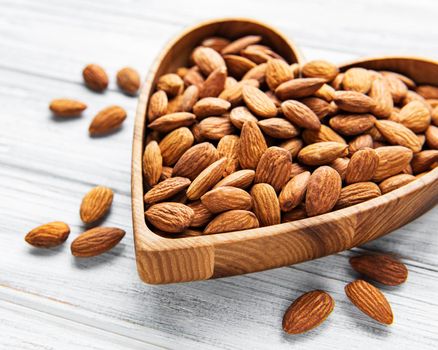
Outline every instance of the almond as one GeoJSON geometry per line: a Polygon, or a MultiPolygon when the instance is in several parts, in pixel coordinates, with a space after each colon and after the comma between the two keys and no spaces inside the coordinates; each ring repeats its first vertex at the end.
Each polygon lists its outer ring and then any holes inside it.
{"type": "Polygon", "coordinates": [[[232,109],[230,113],[230,117],[229,117],[231,122],[236,128],[241,129],[243,125],[246,121],[252,121],[257,122],[258,120],[248,109],[248,108],[243,106],[239,106],[232,109]]]}
{"type": "MultiPolygon", "coordinates": [[[[339,73],[331,83],[331,87],[336,90],[342,90],[343,86],[342,85],[343,79],[345,75],[345,73],[339,73]]],[[[334,99],[334,96],[333,97],[334,99]]]]}
{"type": "Polygon", "coordinates": [[[169,96],[175,96],[180,94],[183,92],[184,84],[183,80],[176,74],[174,73],[169,73],[164,75],[163,75],[158,79],[157,84],[157,88],[158,90],[162,90],[169,96]]]}
{"type": "Polygon", "coordinates": [[[211,48],[205,47],[199,47],[194,50],[193,54],[193,58],[196,64],[205,75],[207,76],[211,73],[216,69],[225,67],[225,62],[221,55],[218,52],[211,48]]]}
{"type": "Polygon", "coordinates": [[[346,173],[350,159],[345,157],[343,158],[338,158],[329,164],[327,164],[338,172],[340,176],[343,181],[345,180],[346,173]]]}
{"type": "Polygon", "coordinates": [[[425,133],[427,145],[432,149],[438,149],[438,127],[432,125],[430,126],[429,126],[425,133]]]}
{"type": "Polygon", "coordinates": [[[86,224],[90,224],[95,222],[99,220],[105,216],[109,210],[111,206],[113,199],[113,191],[106,187],[101,186],[97,186],[92,189],[83,197],[82,202],[80,208],[80,216],[82,221],[86,224]]]}
{"type": "Polygon", "coordinates": [[[244,37],[243,37],[236,40],[230,43],[225,47],[223,48],[221,52],[223,55],[230,54],[236,54],[250,45],[256,44],[262,40],[262,37],[258,35],[249,35],[244,37]]]}
{"type": "Polygon", "coordinates": [[[223,57],[225,61],[229,74],[237,79],[241,79],[248,71],[257,66],[256,65],[256,64],[247,58],[240,56],[236,55],[233,55],[229,54],[231,55],[224,55],[223,57]]]}
{"type": "Polygon", "coordinates": [[[161,175],[159,180],[162,181],[166,180],[167,179],[172,177],[173,168],[164,166],[163,165],[161,175]]]}
{"type": "Polygon", "coordinates": [[[378,254],[380,255],[362,255],[350,258],[349,261],[354,270],[380,283],[391,286],[399,285],[405,282],[408,275],[408,271],[405,265],[390,255],[378,254]]]}
{"type": "Polygon", "coordinates": [[[224,173],[224,177],[236,171],[239,167],[239,145],[240,139],[239,141],[239,136],[235,135],[226,135],[221,138],[218,144],[217,149],[220,157],[227,157],[227,162],[224,173]]]}
{"type": "Polygon", "coordinates": [[[200,98],[209,97],[217,97],[224,89],[227,76],[227,69],[221,66],[215,69],[208,77],[203,84],[200,93],[200,98]]]}
{"type": "Polygon", "coordinates": [[[279,202],[274,188],[270,185],[266,183],[260,183],[254,185],[251,190],[251,196],[253,200],[253,205],[254,211],[256,215],[261,226],[267,226],[279,224],[281,221],[281,215],[279,202]]]}
{"type": "Polygon", "coordinates": [[[416,92],[420,95],[426,99],[437,99],[438,97],[438,87],[429,85],[422,85],[417,87],[416,92]]]}
{"type": "MultiPolygon", "coordinates": [[[[204,81],[204,77],[200,74],[199,69],[197,66],[193,66],[195,67],[190,68],[186,74],[185,75],[183,80],[186,86],[194,85],[200,89],[202,88],[204,81]]],[[[218,68],[223,68],[226,66],[220,66],[218,68]]]]}
{"type": "Polygon", "coordinates": [[[244,190],[239,188],[228,186],[222,186],[206,192],[201,198],[201,201],[207,208],[210,212],[214,213],[218,213],[230,210],[250,210],[252,206],[252,199],[250,195],[244,190]]]}
{"type": "Polygon", "coordinates": [[[430,170],[435,162],[438,162],[438,150],[425,150],[414,154],[411,164],[414,174],[417,174],[430,170]]]}
{"type": "Polygon", "coordinates": [[[325,82],[325,79],[317,78],[301,78],[297,79],[290,80],[281,84],[275,89],[275,93],[280,100],[294,99],[299,98],[307,97],[313,94],[322,87],[325,82]]]}
{"type": "Polygon", "coordinates": [[[55,247],[61,244],[66,241],[70,233],[70,229],[68,225],[63,222],[51,222],[46,224],[39,226],[31,230],[25,237],[25,241],[31,245],[40,248],[50,248],[55,247]]]}
{"type": "Polygon", "coordinates": [[[340,195],[342,182],[341,178],[338,172],[332,168],[327,166],[321,166],[314,171],[311,175],[308,182],[305,201],[306,211],[308,216],[314,216],[326,213],[333,209],[340,195]]]}
{"type": "Polygon", "coordinates": [[[373,140],[370,134],[364,134],[360,135],[353,139],[349,142],[349,154],[352,155],[359,150],[366,147],[371,148],[373,148],[373,140]]]}
{"type": "Polygon", "coordinates": [[[372,318],[381,323],[390,325],[393,321],[393,314],[390,306],[384,295],[375,287],[363,280],[357,280],[345,286],[345,292],[351,302],[363,312],[372,318]]]}
{"type": "Polygon", "coordinates": [[[244,100],[248,108],[254,113],[258,116],[265,118],[275,117],[277,113],[277,109],[275,105],[267,95],[263,92],[257,88],[249,85],[244,85],[242,91],[244,100]]]}
{"type": "Polygon", "coordinates": [[[108,77],[106,73],[103,68],[96,64],[89,64],[84,68],[82,72],[84,81],[87,87],[95,91],[100,92],[104,91],[108,85],[108,77]]]}
{"type": "Polygon", "coordinates": [[[205,138],[212,140],[219,140],[227,135],[232,135],[235,131],[234,127],[231,123],[229,117],[209,117],[204,119],[199,123],[199,127],[201,135],[205,138]]]}
{"type": "Polygon", "coordinates": [[[315,97],[307,97],[300,101],[308,107],[316,114],[319,119],[321,119],[329,114],[330,110],[330,104],[326,101],[323,99],[315,97]]]}
{"type": "Polygon", "coordinates": [[[302,136],[303,139],[306,144],[310,144],[320,142],[330,142],[347,143],[344,139],[332,129],[326,125],[322,124],[319,130],[313,130],[307,129],[303,131],[302,136]]]}
{"type": "Polygon", "coordinates": [[[187,196],[190,200],[194,200],[198,199],[205,193],[215,185],[222,177],[228,160],[224,157],[216,161],[203,170],[192,182],[186,192],[187,196]]]}
{"type": "Polygon", "coordinates": [[[291,178],[306,171],[309,171],[309,168],[305,166],[303,166],[297,163],[292,163],[290,175],[290,179],[291,178]]]}
{"type": "Polygon", "coordinates": [[[283,213],[282,216],[282,223],[285,223],[300,220],[308,217],[304,206],[298,206],[298,207],[288,212],[283,213]]]}
{"type": "Polygon", "coordinates": [[[255,87],[259,87],[259,82],[253,79],[249,79],[247,80],[243,80],[230,87],[225,89],[219,96],[219,98],[221,98],[231,103],[232,106],[235,106],[241,103],[243,99],[243,87],[247,85],[255,87]]]}
{"type": "Polygon", "coordinates": [[[333,161],[337,158],[345,156],[348,154],[348,145],[346,144],[335,142],[318,142],[305,147],[299,152],[298,156],[298,160],[302,163],[308,165],[315,166],[327,164],[333,161]]]}
{"type": "Polygon", "coordinates": [[[267,63],[266,70],[266,81],[268,85],[271,90],[275,90],[279,85],[294,78],[293,72],[288,64],[284,60],[278,59],[269,59],[267,63]]]}
{"type": "Polygon", "coordinates": [[[170,202],[164,202],[162,203],[154,204],[145,212],[145,216],[148,221],[154,226],[160,230],[170,233],[179,233],[183,231],[190,226],[192,221],[194,217],[194,211],[189,207],[185,205],[180,203],[170,202]]]}
{"type": "Polygon", "coordinates": [[[429,110],[425,106],[422,102],[416,101],[412,101],[404,106],[400,111],[398,117],[398,121],[406,127],[413,131],[415,133],[420,133],[425,131],[429,127],[431,120],[431,115],[429,110]]]}
{"type": "Polygon", "coordinates": [[[87,105],[79,101],[70,99],[56,99],[51,101],[49,107],[55,116],[60,117],[72,117],[80,115],[82,111],[84,111],[87,107],[87,105]]]}
{"type": "Polygon", "coordinates": [[[195,85],[190,85],[184,92],[182,96],[181,101],[180,108],[182,112],[190,112],[193,108],[193,107],[198,100],[199,94],[199,88],[195,85]]]}
{"type": "Polygon", "coordinates": [[[224,233],[227,232],[245,230],[259,227],[259,223],[256,216],[253,212],[242,210],[231,210],[220,214],[213,219],[207,226],[204,231],[204,234],[224,233]]]}
{"type": "Polygon", "coordinates": [[[318,290],[308,292],[302,295],[291,304],[284,315],[282,324],[284,332],[291,334],[299,334],[304,333],[320,325],[330,314],[334,310],[335,303],[332,297],[324,291],[318,290]]]}
{"type": "Polygon", "coordinates": [[[393,99],[394,103],[399,103],[404,99],[406,95],[408,90],[406,84],[402,82],[402,80],[397,77],[393,75],[383,75],[385,81],[393,99]]]}
{"type": "Polygon", "coordinates": [[[239,162],[242,168],[256,169],[258,163],[262,155],[265,151],[267,149],[267,145],[263,135],[256,122],[249,121],[244,123],[241,131],[239,149],[239,162]]]}
{"type": "Polygon", "coordinates": [[[161,182],[156,185],[145,194],[144,199],[145,203],[152,204],[163,201],[170,198],[183,190],[189,186],[191,182],[189,179],[181,177],[171,177],[161,182]]]}
{"type": "Polygon", "coordinates": [[[167,96],[165,92],[160,90],[160,91],[155,92],[151,97],[149,103],[148,112],[148,120],[151,124],[154,120],[166,114],[167,109],[168,105],[168,100],[167,96]]]}
{"type": "Polygon", "coordinates": [[[375,150],[370,148],[365,148],[360,150],[359,150],[353,154],[346,170],[345,179],[346,183],[349,184],[360,182],[369,181],[373,178],[378,166],[379,162],[379,157],[375,150]]]}
{"type": "Polygon", "coordinates": [[[163,161],[160,149],[156,141],[152,141],[147,144],[144,152],[143,159],[143,172],[146,183],[150,186],[153,186],[158,183],[163,169],[162,165],[163,161]]]}
{"type": "Polygon", "coordinates": [[[400,145],[409,148],[414,152],[419,152],[421,149],[421,144],[419,140],[415,134],[409,129],[403,125],[399,123],[388,120],[379,120],[375,122],[375,124],[378,130],[389,143],[395,145],[400,145]]]}
{"type": "Polygon", "coordinates": [[[380,196],[381,192],[378,186],[373,182],[357,182],[359,183],[354,183],[343,188],[342,189],[338,200],[336,204],[335,209],[340,209],[364,202],[366,201],[380,196]]]}
{"type": "Polygon", "coordinates": [[[160,117],[149,124],[149,128],[161,132],[168,132],[183,126],[189,126],[195,123],[196,117],[194,114],[186,112],[179,112],[175,113],[167,114],[160,117]]]}
{"type": "Polygon", "coordinates": [[[210,222],[213,216],[213,215],[207,208],[200,200],[188,204],[188,207],[192,209],[194,213],[194,215],[190,226],[193,227],[201,227],[205,225],[210,222]]]}
{"type": "Polygon", "coordinates": [[[240,170],[233,173],[232,173],[224,178],[215,185],[214,188],[217,188],[223,186],[231,186],[239,188],[245,189],[251,185],[254,179],[255,175],[255,170],[245,169],[244,170],[240,170]]]}
{"type": "Polygon", "coordinates": [[[287,150],[291,153],[292,159],[293,159],[297,156],[299,152],[304,146],[303,141],[299,138],[294,138],[283,142],[278,146],[287,150]]]}
{"type": "Polygon", "coordinates": [[[219,52],[231,42],[227,39],[222,37],[210,37],[205,39],[204,39],[201,44],[201,45],[205,47],[209,47],[219,52]]]}
{"type": "Polygon", "coordinates": [[[399,173],[408,166],[411,160],[412,160],[413,154],[411,150],[405,147],[399,146],[386,146],[374,149],[379,157],[379,163],[374,176],[373,181],[379,182],[387,178],[399,173]]]}
{"type": "Polygon", "coordinates": [[[103,135],[112,132],[117,129],[121,127],[121,125],[126,118],[126,111],[122,108],[118,106],[109,106],[98,113],[94,118],[91,123],[89,127],[89,135],[94,136],[103,135]]]}
{"type": "Polygon", "coordinates": [[[337,67],[331,63],[323,60],[315,60],[307,62],[302,68],[301,72],[304,77],[317,78],[321,78],[327,81],[331,81],[338,75],[339,71],[337,67]]]}
{"type": "Polygon", "coordinates": [[[256,63],[257,64],[262,64],[266,62],[271,59],[279,59],[283,61],[285,61],[278,54],[273,51],[268,47],[263,45],[250,45],[243,49],[240,53],[241,55],[256,63]]]}
{"type": "Polygon", "coordinates": [[[256,170],[254,183],[268,183],[278,192],[289,179],[289,175],[291,170],[292,160],[290,152],[282,148],[273,146],[267,149],[261,157],[256,170]]]}
{"type": "Polygon", "coordinates": [[[300,102],[292,100],[289,100],[282,103],[281,106],[282,111],[287,119],[295,125],[308,129],[315,130],[319,130],[321,126],[320,120],[314,112],[308,107],[304,104],[300,102]]]}
{"type": "Polygon", "coordinates": [[[385,77],[393,77],[398,79],[402,81],[408,88],[413,89],[417,86],[416,85],[414,81],[406,76],[399,73],[388,71],[379,71],[381,72],[379,73],[385,77]]]}
{"type": "Polygon", "coordinates": [[[390,192],[399,188],[415,180],[416,179],[414,175],[408,174],[399,174],[390,177],[386,179],[379,184],[379,187],[383,195],[384,194],[390,192]]]}
{"type": "Polygon", "coordinates": [[[132,68],[128,67],[124,67],[126,68],[123,68],[117,72],[117,83],[120,89],[126,93],[130,95],[135,95],[139,89],[140,87],[140,77],[137,71],[132,68]]]}
{"type": "Polygon", "coordinates": [[[308,182],[310,177],[310,172],[306,171],[302,173],[295,176],[283,187],[279,196],[279,201],[281,210],[285,212],[289,212],[303,202],[305,195],[307,187],[308,182]]]}
{"type": "MultiPolygon", "coordinates": [[[[314,96],[318,98],[322,99],[328,102],[332,102],[335,96],[336,90],[331,86],[327,84],[323,84],[316,92],[315,90],[314,96]]],[[[339,73],[338,76],[340,75],[339,73]]]]}
{"type": "Polygon", "coordinates": [[[344,75],[342,81],[343,88],[348,91],[354,91],[359,92],[365,94],[371,89],[372,79],[368,70],[359,67],[355,67],[347,70],[344,75]]]}
{"type": "Polygon", "coordinates": [[[220,98],[212,97],[207,97],[198,101],[193,107],[193,111],[197,118],[199,119],[211,116],[218,116],[223,114],[227,112],[231,105],[229,102],[220,98]]]}
{"type": "Polygon", "coordinates": [[[167,134],[159,144],[160,149],[163,160],[163,164],[167,166],[175,164],[179,159],[192,145],[194,141],[193,135],[189,129],[185,127],[181,127],[167,134]]]}
{"type": "Polygon", "coordinates": [[[173,176],[179,176],[188,178],[193,181],[203,170],[218,159],[218,153],[215,147],[211,143],[205,142],[193,146],[189,149],[183,154],[175,165],[173,171],[173,176]]]}
{"type": "Polygon", "coordinates": [[[262,63],[251,69],[242,77],[242,81],[249,80],[253,80],[258,81],[259,84],[263,84],[265,82],[267,65],[266,63],[262,63]]]}
{"type": "Polygon", "coordinates": [[[370,112],[374,109],[376,104],[374,100],[368,96],[360,92],[352,91],[337,91],[334,100],[337,106],[341,109],[347,112],[356,113],[366,113],[370,112]]]}
{"type": "Polygon", "coordinates": [[[336,115],[330,119],[329,124],[333,129],[341,134],[348,136],[353,136],[361,134],[367,131],[373,127],[376,119],[373,115],[369,114],[352,114],[348,115],[336,115]]]}
{"type": "Polygon", "coordinates": [[[289,139],[299,135],[299,130],[292,124],[288,121],[282,118],[270,118],[263,120],[259,121],[258,124],[262,131],[267,135],[275,138],[282,139],[289,139]]]}
{"type": "Polygon", "coordinates": [[[373,114],[378,117],[384,118],[388,118],[390,116],[393,109],[393,101],[392,97],[391,92],[384,79],[380,77],[373,80],[369,94],[369,95],[375,102],[375,106],[373,109],[373,114]]]}
{"type": "Polygon", "coordinates": [[[125,231],[117,228],[109,227],[98,227],[89,230],[81,234],[72,242],[71,246],[71,250],[72,254],[76,257],[93,257],[101,254],[108,251],[117,245],[125,235],[125,231]]]}

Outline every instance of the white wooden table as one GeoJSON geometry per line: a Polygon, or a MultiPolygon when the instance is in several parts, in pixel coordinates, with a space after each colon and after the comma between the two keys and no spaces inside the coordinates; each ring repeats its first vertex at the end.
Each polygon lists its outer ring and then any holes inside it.
{"type": "Polygon", "coordinates": [[[144,285],[137,276],[132,238],[130,196],[130,157],[133,120],[137,100],[118,93],[114,83],[115,72],[124,65],[135,66],[144,77],[152,61],[166,41],[186,26],[213,16],[243,16],[256,18],[276,26],[298,43],[307,59],[322,58],[339,62],[365,55],[412,54],[438,58],[437,2],[430,0],[303,1],[225,0],[213,2],[189,0],[182,1],[86,0],[0,0],[0,349],[130,349],[161,348],[188,349],[436,349],[438,345],[438,207],[390,235],[357,250],[395,252],[407,265],[410,272],[408,283],[400,287],[383,289],[393,307],[396,322],[390,328],[379,325],[352,307],[343,292],[344,285],[357,276],[348,266],[349,252],[289,267],[249,275],[202,282],[160,286],[144,285]],[[47,221],[61,220],[71,224],[73,238],[83,230],[78,214],[78,208],[83,194],[96,184],[109,186],[116,192],[112,211],[104,224],[122,227],[128,235],[113,252],[88,260],[76,260],[69,254],[69,243],[50,251],[36,250],[24,243],[23,236],[32,228],[47,221]],[[320,328],[301,336],[288,336],[281,331],[281,318],[288,304],[301,293],[316,288],[326,289],[336,300],[336,310],[320,328]],[[122,131],[105,138],[90,139],[86,129],[94,113],[108,104],[120,104],[130,112],[122,131]],[[52,119],[47,107],[50,99],[64,96],[78,98],[90,106],[82,118],[60,121],[52,119]],[[81,83],[81,68],[92,61],[106,67],[112,79],[109,91],[101,95],[88,91],[81,83]]]}

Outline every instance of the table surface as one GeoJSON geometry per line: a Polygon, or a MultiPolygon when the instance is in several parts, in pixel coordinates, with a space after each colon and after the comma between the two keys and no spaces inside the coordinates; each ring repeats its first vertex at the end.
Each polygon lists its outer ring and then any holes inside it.
{"type": "Polygon", "coordinates": [[[392,349],[436,349],[438,345],[438,208],[433,209],[410,224],[383,238],[352,251],[293,266],[242,276],[176,285],[154,286],[143,284],[137,276],[132,236],[130,194],[130,166],[133,123],[136,100],[120,93],[115,86],[114,77],[117,70],[126,65],[136,67],[144,78],[151,63],[165,43],[185,27],[213,16],[246,16],[274,25],[295,41],[308,59],[324,58],[338,63],[366,55],[406,54],[438,58],[437,2],[431,0],[303,1],[277,1],[251,0],[209,2],[205,1],[63,0],[0,0],[0,335],[0,349],[139,349],[152,348],[197,349],[356,349],[367,348],[392,349]],[[36,250],[24,243],[23,236],[32,228],[46,222],[60,220],[71,224],[72,239],[84,230],[79,218],[78,209],[82,196],[94,185],[107,185],[115,191],[113,209],[103,224],[127,230],[126,238],[112,251],[94,259],[78,260],[70,255],[68,243],[55,250],[36,250]],[[396,320],[390,328],[380,325],[363,315],[349,303],[343,291],[345,284],[358,276],[349,267],[348,258],[357,251],[383,251],[396,253],[409,268],[409,282],[399,287],[382,287],[393,308],[396,320]],[[281,331],[282,314],[293,299],[304,292],[317,288],[325,289],[337,300],[334,312],[322,326],[303,336],[288,336],[281,331]],[[88,124],[95,113],[108,104],[119,104],[127,109],[129,114],[123,129],[107,138],[89,138],[87,132],[88,124]],[[82,118],[63,121],[52,119],[47,107],[50,100],[59,97],[79,98],[90,106],[82,118]],[[94,61],[105,67],[111,78],[110,89],[103,94],[92,93],[83,86],[81,76],[83,65],[94,61]]]}

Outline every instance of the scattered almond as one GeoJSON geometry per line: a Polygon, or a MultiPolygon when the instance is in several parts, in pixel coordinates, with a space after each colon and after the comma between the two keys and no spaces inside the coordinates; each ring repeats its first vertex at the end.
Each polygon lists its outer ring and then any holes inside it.
{"type": "Polygon", "coordinates": [[[90,190],[84,197],[81,204],[80,209],[80,216],[82,221],[86,224],[90,224],[95,222],[99,220],[105,216],[109,210],[111,206],[113,199],[113,191],[106,187],[101,186],[97,186],[90,190]]]}
{"type": "Polygon", "coordinates": [[[93,257],[104,253],[108,251],[117,245],[125,235],[125,231],[117,228],[109,227],[96,227],[85,232],[81,234],[72,242],[71,246],[71,250],[72,254],[76,257],[93,257]]]}
{"type": "Polygon", "coordinates": [[[61,244],[66,241],[70,233],[70,229],[68,225],[63,222],[51,222],[46,224],[39,226],[31,230],[25,237],[25,241],[31,245],[40,248],[50,248],[55,247],[61,244]]]}
{"type": "Polygon", "coordinates": [[[70,99],[56,99],[51,101],[49,107],[55,116],[60,117],[74,117],[80,115],[87,107],[87,105],[79,101],[70,99]]]}

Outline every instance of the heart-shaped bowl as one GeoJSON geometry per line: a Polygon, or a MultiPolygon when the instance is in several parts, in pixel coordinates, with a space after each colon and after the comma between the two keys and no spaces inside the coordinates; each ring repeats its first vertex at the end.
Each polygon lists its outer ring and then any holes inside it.
{"type": "MultiPolygon", "coordinates": [[[[438,168],[405,186],[375,199],[350,207],[322,215],[301,220],[262,228],[211,235],[175,238],[167,238],[154,233],[145,223],[143,193],[142,155],[145,145],[147,104],[158,77],[186,64],[190,53],[204,38],[217,35],[232,38],[250,34],[261,34],[266,42],[290,62],[303,63],[301,55],[290,41],[269,26],[253,20],[233,18],[205,22],[188,29],[166,46],[152,66],[147,80],[142,88],[136,115],[133,144],[132,167],[132,202],[133,224],[138,272],[144,282],[158,284],[198,280],[249,273],[293,264],[325,256],[357,246],[386,234],[416,218],[438,202],[438,168]]],[[[342,66],[341,70],[356,66],[379,70],[390,70],[406,74],[418,82],[438,85],[438,63],[423,59],[403,57],[388,57],[355,61],[342,66]]]]}

